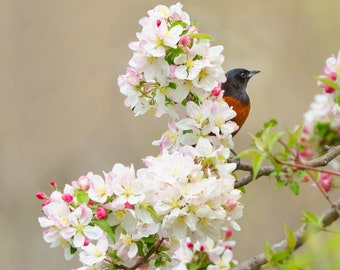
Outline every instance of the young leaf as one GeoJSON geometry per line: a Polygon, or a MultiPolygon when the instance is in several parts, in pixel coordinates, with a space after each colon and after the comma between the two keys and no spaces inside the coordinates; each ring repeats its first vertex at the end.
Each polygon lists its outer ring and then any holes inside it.
{"type": "Polygon", "coordinates": [[[264,253],[267,260],[270,261],[272,256],[274,255],[274,253],[269,243],[270,242],[266,242],[264,253]]]}
{"type": "Polygon", "coordinates": [[[320,82],[333,88],[336,89],[338,88],[338,86],[336,82],[330,78],[324,77],[318,77],[318,79],[320,82]]]}
{"type": "Polygon", "coordinates": [[[300,194],[299,193],[300,186],[299,185],[297,182],[291,182],[289,185],[290,190],[296,195],[300,194]]]}
{"type": "Polygon", "coordinates": [[[278,263],[283,261],[287,259],[288,259],[291,254],[291,251],[289,250],[283,250],[281,251],[280,251],[276,253],[271,257],[270,261],[276,263],[278,263]]]}
{"type": "Polygon", "coordinates": [[[110,226],[110,224],[105,220],[92,220],[92,222],[91,223],[98,226],[104,231],[106,232],[111,239],[114,244],[116,241],[114,233],[114,229],[116,228],[110,226]]]}
{"type": "Polygon", "coordinates": [[[287,241],[287,245],[291,250],[295,250],[294,249],[296,245],[296,238],[293,231],[289,228],[287,224],[284,224],[284,228],[287,241]]]}
{"type": "Polygon", "coordinates": [[[313,213],[308,211],[304,211],[303,214],[303,219],[302,217],[301,221],[307,224],[314,225],[315,227],[322,228],[322,217],[320,216],[318,216],[313,213]]]}
{"type": "Polygon", "coordinates": [[[264,161],[267,159],[268,155],[266,152],[261,153],[263,154],[259,153],[254,156],[252,164],[253,166],[253,179],[256,179],[256,177],[264,161]]]}
{"type": "Polygon", "coordinates": [[[75,189],[74,192],[74,194],[80,204],[87,204],[89,200],[89,196],[88,196],[87,192],[84,191],[80,189],[75,189]]]}
{"type": "Polygon", "coordinates": [[[197,39],[201,39],[212,40],[212,37],[210,35],[203,33],[199,33],[197,34],[192,34],[192,37],[197,39]]]}
{"type": "Polygon", "coordinates": [[[278,140],[279,140],[283,137],[284,133],[282,132],[277,132],[272,134],[271,134],[268,139],[267,145],[268,151],[272,151],[273,146],[276,144],[278,140]]]}

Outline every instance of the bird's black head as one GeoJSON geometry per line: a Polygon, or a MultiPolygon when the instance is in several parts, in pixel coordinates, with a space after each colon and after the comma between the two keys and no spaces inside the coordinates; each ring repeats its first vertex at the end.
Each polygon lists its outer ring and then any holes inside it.
{"type": "Polygon", "coordinates": [[[251,71],[241,68],[237,68],[229,71],[226,74],[227,79],[226,82],[221,85],[221,87],[224,91],[224,96],[229,96],[237,98],[238,98],[242,100],[243,98],[246,103],[245,99],[249,99],[246,93],[246,89],[249,79],[254,75],[260,72],[261,71],[255,70],[251,70],[251,71]]]}

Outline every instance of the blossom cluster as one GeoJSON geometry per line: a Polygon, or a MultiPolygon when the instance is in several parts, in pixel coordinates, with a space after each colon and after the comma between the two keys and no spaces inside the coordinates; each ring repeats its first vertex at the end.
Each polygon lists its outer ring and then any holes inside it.
{"type": "MultiPolygon", "coordinates": [[[[230,174],[234,167],[229,167],[229,175],[225,170],[224,177],[217,177],[211,174],[194,160],[194,156],[187,154],[176,153],[170,154],[165,149],[159,157],[146,157],[144,161],[146,167],[135,171],[133,167],[127,167],[117,163],[110,172],[104,173],[104,177],[89,173],[68,185],[60,192],[54,183],[55,190],[49,197],[43,193],[37,193],[37,197],[43,200],[43,208],[44,216],[39,218],[40,225],[45,229],[43,234],[44,240],[54,247],[60,246],[64,248],[65,259],[70,259],[77,250],[79,250],[79,261],[85,265],[78,270],[101,269],[107,269],[110,265],[130,267],[141,261],[151,248],[149,246],[151,240],[160,243],[162,252],[158,252],[146,264],[151,269],[166,267],[166,258],[170,258],[173,267],[180,263],[178,258],[182,252],[180,243],[188,239],[197,245],[208,241],[213,245],[219,242],[229,230],[240,230],[236,221],[242,214],[242,205],[237,201],[240,197],[240,191],[234,189],[234,179],[230,174]]],[[[224,253],[228,254],[228,264],[232,259],[231,251],[223,251],[229,247],[215,247],[213,259],[216,261],[219,255],[226,260],[224,253]]],[[[215,265],[213,260],[210,264],[215,265]]]]}
{"type": "Polygon", "coordinates": [[[218,85],[227,79],[221,66],[225,59],[221,54],[224,46],[211,46],[210,37],[206,34],[200,33],[196,25],[191,23],[189,15],[182,10],[182,5],[178,3],[169,7],[160,5],[149,11],[147,17],[142,18],[139,22],[143,30],[137,34],[138,41],[129,44],[130,49],[134,51],[125,75],[119,76],[118,81],[121,93],[127,96],[125,100],[125,105],[132,108],[136,116],[148,111],[153,112],[157,118],[166,113],[175,119],[178,115],[174,106],[190,99],[199,102],[207,98],[218,85]]]}
{"type": "Polygon", "coordinates": [[[190,22],[189,15],[182,10],[182,5],[178,3],[169,7],[159,5],[148,12],[148,16],[139,20],[143,30],[137,34],[138,41],[128,44],[134,52],[125,75],[119,76],[118,83],[121,93],[126,94],[125,105],[133,109],[136,116],[149,111],[153,112],[157,118],[166,113],[170,116],[168,123],[169,128],[155,144],[160,147],[160,153],[158,157],[149,156],[143,159],[145,167],[135,170],[133,166],[127,167],[121,164],[115,164],[110,172],[104,173],[104,177],[89,172],[60,191],[54,182],[51,184],[56,190],[49,196],[39,191],[35,196],[44,201],[42,207],[44,215],[38,219],[44,229],[43,238],[52,247],[63,246],[66,260],[72,258],[75,253],[79,251],[79,259],[83,266],[78,270],[131,268],[136,269],[191,269],[193,265],[211,269],[228,269],[236,263],[232,257],[232,248],[235,243],[229,239],[232,230],[241,230],[236,220],[242,216],[243,205],[239,201],[241,195],[239,190],[234,189],[235,178],[232,174],[236,167],[236,163],[229,163],[230,148],[233,148],[232,134],[238,127],[232,120],[236,114],[222,99],[221,83],[226,79],[221,65],[225,59],[221,54],[223,46],[211,46],[209,35],[200,33],[195,25],[190,22]],[[176,108],[181,105],[185,107],[185,116],[180,119],[176,108]]]}
{"type": "Polygon", "coordinates": [[[334,100],[339,106],[340,104],[340,51],[339,49],[338,56],[333,55],[326,60],[326,64],[324,68],[324,74],[319,76],[318,81],[318,85],[322,88],[323,88],[325,93],[330,94],[334,100]]]}
{"type": "Polygon", "coordinates": [[[325,150],[322,146],[327,145],[336,145],[340,143],[340,100],[337,99],[340,94],[340,50],[338,56],[332,56],[326,60],[326,65],[324,68],[324,74],[319,77],[318,84],[324,91],[324,93],[316,95],[313,102],[311,104],[309,110],[304,115],[303,144],[307,146],[305,151],[302,154],[308,158],[313,156],[313,149],[322,154],[325,150]]]}

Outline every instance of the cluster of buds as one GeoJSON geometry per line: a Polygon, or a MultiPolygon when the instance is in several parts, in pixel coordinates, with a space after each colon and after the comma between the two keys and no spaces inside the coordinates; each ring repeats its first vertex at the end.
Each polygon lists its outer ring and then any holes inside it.
{"type": "MultiPolygon", "coordinates": [[[[301,143],[302,149],[299,154],[300,159],[303,161],[314,158],[317,155],[324,154],[327,150],[324,146],[340,145],[340,62],[340,50],[337,57],[333,55],[326,60],[326,64],[324,68],[324,74],[318,77],[318,84],[324,91],[324,93],[316,95],[308,110],[304,115],[304,122],[301,143]]],[[[332,185],[332,180],[330,174],[320,174],[319,181],[323,189],[327,192],[329,191],[332,185]]],[[[333,160],[332,165],[337,167],[337,161],[333,160]]],[[[308,176],[305,181],[308,181],[308,176]]]]}
{"type": "Polygon", "coordinates": [[[164,114],[169,114],[168,130],[155,144],[160,147],[160,153],[158,157],[149,156],[144,159],[145,167],[137,170],[132,166],[128,167],[121,164],[115,164],[112,170],[101,176],[89,173],[61,190],[54,184],[54,192],[49,196],[40,192],[35,195],[43,201],[42,207],[44,215],[38,219],[44,229],[43,238],[53,247],[60,246],[65,249],[65,259],[70,259],[77,251],[82,265],[78,270],[102,269],[189,269],[199,261],[210,269],[229,269],[234,263],[232,253],[234,242],[230,240],[231,230],[241,230],[236,220],[242,216],[243,206],[239,201],[241,195],[239,190],[234,189],[235,178],[232,174],[236,167],[236,163],[227,163],[233,143],[231,134],[239,127],[231,120],[236,113],[223,101],[221,87],[226,78],[221,66],[225,58],[221,54],[224,46],[211,46],[210,37],[200,32],[196,25],[191,23],[189,15],[182,10],[182,5],[178,3],[169,7],[160,5],[149,11],[148,16],[140,20],[141,32],[137,33],[138,41],[128,45],[134,51],[125,74],[118,77],[118,83],[121,93],[126,94],[125,105],[133,110],[136,116],[151,111],[157,118],[164,114]],[[185,105],[186,115],[180,120],[177,108],[185,105]]]}

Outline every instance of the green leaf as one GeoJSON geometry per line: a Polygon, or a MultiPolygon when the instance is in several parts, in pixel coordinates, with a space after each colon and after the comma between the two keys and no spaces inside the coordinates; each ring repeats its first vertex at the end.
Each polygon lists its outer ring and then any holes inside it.
{"type": "Polygon", "coordinates": [[[177,84],[173,82],[169,82],[169,86],[168,84],[169,88],[174,89],[178,88],[177,87],[177,84]]]}
{"type": "Polygon", "coordinates": [[[76,253],[77,252],[77,248],[76,248],[72,246],[70,246],[70,254],[72,254],[72,255],[76,253]]]}
{"type": "Polygon", "coordinates": [[[281,251],[280,251],[276,253],[271,257],[270,261],[276,263],[278,263],[283,261],[287,259],[288,259],[291,254],[291,251],[289,250],[283,250],[281,251]]]}
{"type": "Polygon", "coordinates": [[[237,158],[241,158],[252,157],[256,156],[261,153],[261,152],[256,149],[248,149],[246,150],[245,150],[239,153],[236,157],[237,158]]]}
{"type": "Polygon", "coordinates": [[[267,144],[268,151],[272,151],[273,146],[283,137],[284,133],[282,132],[278,132],[271,134],[268,139],[267,144]]]}
{"type": "Polygon", "coordinates": [[[173,22],[172,22],[170,26],[170,29],[178,25],[183,26],[181,27],[186,28],[187,24],[184,22],[180,20],[178,20],[173,22]]]}
{"type": "Polygon", "coordinates": [[[287,181],[281,180],[280,180],[276,182],[274,186],[274,187],[276,190],[282,187],[287,185],[287,181]]]}
{"type": "Polygon", "coordinates": [[[296,238],[293,231],[287,226],[289,225],[284,224],[284,228],[286,236],[287,241],[287,245],[291,250],[295,250],[294,249],[296,245],[296,238]]]}
{"type": "Polygon", "coordinates": [[[273,127],[277,125],[278,123],[276,119],[272,119],[270,120],[265,123],[264,122],[264,127],[265,129],[273,127]]]}
{"type": "Polygon", "coordinates": [[[301,221],[307,224],[313,225],[320,228],[322,227],[322,217],[314,214],[314,213],[307,211],[303,211],[303,219],[302,217],[301,221]]]}
{"type": "Polygon", "coordinates": [[[299,185],[297,182],[291,182],[289,185],[290,190],[296,195],[300,194],[299,193],[300,186],[299,185]]]}
{"type": "MultiPolygon", "coordinates": [[[[251,134],[250,135],[252,138],[255,144],[255,146],[259,149],[257,150],[264,151],[264,147],[265,145],[263,139],[260,137],[255,136],[251,134]]],[[[263,136],[263,135],[264,134],[260,135],[263,136]]]]}
{"type": "Polygon", "coordinates": [[[111,227],[109,223],[105,220],[92,220],[92,222],[91,223],[98,226],[104,231],[106,232],[111,239],[114,244],[116,241],[114,233],[115,227],[111,227]]]}
{"type": "Polygon", "coordinates": [[[154,265],[157,267],[161,266],[162,262],[162,258],[160,255],[155,261],[154,265]]]}
{"type": "Polygon", "coordinates": [[[174,59],[178,56],[183,53],[183,50],[179,47],[175,48],[173,48],[169,49],[168,53],[165,58],[168,63],[170,64],[174,64],[174,59]]]}
{"type": "Polygon", "coordinates": [[[318,79],[320,82],[333,88],[336,89],[339,87],[335,81],[330,78],[324,77],[326,78],[322,77],[318,77],[318,79]]]}
{"type": "Polygon", "coordinates": [[[265,152],[261,154],[259,153],[258,155],[254,156],[252,164],[253,166],[253,179],[256,179],[256,177],[264,161],[268,158],[268,154],[265,152]]]}
{"type": "Polygon", "coordinates": [[[200,33],[196,34],[192,34],[192,37],[198,39],[212,40],[212,38],[209,34],[203,33],[200,33]]]}
{"type": "Polygon", "coordinates": [[[241,192],[242,194],[246,194],[246,191],[245,186],[240,187],[238,188],[241,192]]]}
{"type": "Polygon", "coordinates": [[[272,256],[274,255],[274,253],[269,243],[270,242],[266,242],[264,253],[267,260],[270,261],[272,256]]]}
{"type": "Polygon", "coordinates": [[[88,194],[84,191],[80,189],[75,189],[74,192],[74,194],[80,204],[87,204],[89,200],[89,198],[88,194]]]}

